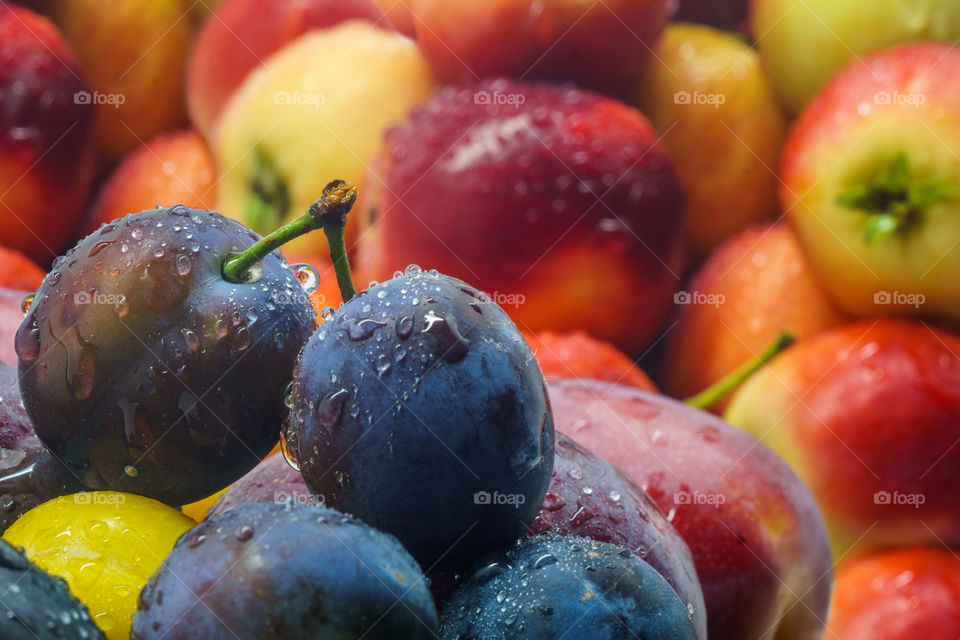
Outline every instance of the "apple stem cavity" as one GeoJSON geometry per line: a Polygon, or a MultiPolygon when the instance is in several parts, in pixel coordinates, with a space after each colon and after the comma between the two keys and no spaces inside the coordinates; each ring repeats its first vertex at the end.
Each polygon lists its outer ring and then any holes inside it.
{"type": "Polygon", "coordinates": [[[689,406],[703,410],[709,410],[739,387],[744,381],[770,361],[774,357],[795,342],[795,336],[788,331],[781,331],[775,339],[759,354],[752,360],[745,363],[706,389],[684,401],[689,406]]]}
{"type": "Polygon", "coordinates": [[[867,244],[908,230],[919,222],[927,211],[935,205],[955,199],[958,195],[957,185],[948,178],[911,176],[907,155],[901,152],[894,155],[887,164],[879,169],[873,177],[864,184],[854,185],[839,195],[838,204],[846,208],[866,212],[869,218],[864,237],[867,244]]]}
{"type": "Polygon", "coordinates": [[[357,188],[341,180],[336,180],[329,183],[324,189],[321,197],[310,206],[307,212],[262,238],[244,251],[227,255],[222,266],[222,274],[226,281],[242,284],[250,281],[252,267],[270,253],[295,238],[317,229],[324,229],[339,287],[345,303],[356,294],[348,260],[344,237],[347,213],[352,209],[357,197],[357,188]]]}

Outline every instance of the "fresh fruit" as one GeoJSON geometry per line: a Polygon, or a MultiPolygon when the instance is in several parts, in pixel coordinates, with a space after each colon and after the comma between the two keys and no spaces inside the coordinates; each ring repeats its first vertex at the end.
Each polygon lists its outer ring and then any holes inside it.
{"type": "Polygon", "coordinates": [[[791,128],[781,164],[781,199],[813,268],[839,305],[854,314],[869,316],[890,313],[940,315],[960,319],[960,291],[955,283],[960,269],[960,179],[960,94],[950,89],[960,69],[960,50],[944,45],[917,43],[885,51],[842,72],[811,102],[791,128]]]}
{"type": "Polygon", "coordinates": [[[442,272],[468,280],[507,309],[523,330],[583,330],[632,354],[650,341],[667,315],[683,264],[681,190],[670,161],[643,115],[621,103],[573,88],[489,79],[469,89],[444,89],[386,134],[384,181],[374,227],[364,237],[364,262],[373,277],[387,278],[396,264],[429,263],[442,272]]]}
{"type": "Polygon", "coordinates": [[[416,31],[414,18],[408,3],[395,0],[373,0],[396,29],[405,35],[412,38],[416,38],[416,31]]]}
{"type": "Polygon", "coordinates": [[[550,382],[550,394],[558,429],[627,473],[654,499],[689,546],[703,591],[707,610],[708,637],[743,640],[777,637],[787,640],[820,638],[828,604],[832,561],[824,524],[809,491],[783,461],[752,437],[713,416],[673,400],[627,386],[581,380],[550,382]]]}
{"type": "Polygon", "coordinates": [[[32,290],[36,289],[42,280],[45,272],[32,260],[19,251],[0,246],[0,287],[13,289],[32,290]]]}
{"type": "Polygon", "coordinates": [[[101,188],[86,225],[86,233],[92,233],[101,225],[132,213],[179,204],[192,208],[210,210],[214,209],[216,172],[208,149],[202,137],[192,130],[161,134],[128,155],[101,188]]]}
{"type": "Polygon", "coordinates": [[[960,498],[954,489],[960,481],[960,450],[955,446],[960,436],[960,338],[929,326],[887,319],[863,321],[835,328],[800,342],[744,385],[731,401],[725,418],[759,437],[781,454],[807,483],[823,511],[838,554],[845,554],[855,544],[858,548],[927,543],[960,544],[960,498]]]}
{"type": "Polygon", "coordinates": [[[629,358],[610,343],[596,339],[582,331],[563,333],[546,330],[535,334],[523,331],[524,338],[534,353],[546,380],[572,377],[591,378],[630,385],[656,392],[656,387],[646,374],[629,358]]]}
{"type": "Polygon", "coordinates": [[[747,19],[749,12],[750,0],[679,0],[676,11],[671,20],[678,21],[700,23],[728,31],[739,31],[747,34],[747,19]]]}
{"type": "Polygon", "coordinates": [[[84,207],[94,175],[96,160],[94,142],[95,116],[93,106],[78,99],[89,89],[74,55],[53,23],[27,10],[4,3],[0,7],[0,95],[3,107],[0,111],[0,235],[5,246],[21,251],[39,264],[48,264],[67,243],[84,207]]]}
{"type": "Polygon", "coordinates": [[[209,520],[217,517],[224,513],[248,504],[271,502],[282,504],[288,503],[316,505],[316,500],[307,488],[300,472],[290,466],[282,455],[271,455],[266,458],[252,470],[228,488],[206,514],[205,519],[209,520]]]}
{"type": "Polygon", "coordinates": [[[50,499],[81,490],[82,485],[42,444],[36,436],[22,403],[18,386],[16,370],[5,363],[0,362],[0,532],[5,530],[26,511],[50,499]]]}
{"type": "Polygon", "coordinates": [[[471,0],[453,3],[443,0],[412,0],[409,4],[415,19],[418,43],[440,78],[447,82],[469,83],[488,76],[503,75],[519,78],[571,81],[605,91],[622,91],[637,74],[667,20],[668,3],[663,0],[609,0],[603,3],[561,0],[471,0]]]}
{"type": "MultiPolygon", "coordinates": [[[[789,225],[781,223],[773,225],[756,226],[743,230],[718,248],[694,275],[683,292],[675,297],[679,311],[676,324],[667,334],[664,361],[664,381],[667,391],[676,397],[689,397],[712,385],[742,364],[755,357],[782,330],[789,330],[798,340],[844,322],[846,317],[834,304],[812,272],[789,225]]],[[[720,403],[712,409],[721,414],[726,403],[720,403]]]]}
{"type": "MultiPolygon", "coordinates": [[[[414,44],[395,32],[383,30],[362,21],[349,21],[336,27],[307,33],[275,53],[260,67],[250,73],[223,112],[212,145],[215,161],[221,172],[218,187],[219,210],[242,221],[259,233],[265,233],[300,214],[311,204],[329,176],[335,175],[358,185],[368,178],[369,166],[380,145],[384,127],[401,118],[412,105],[429,97],[434,85],[425,60],[414,44]]],[[[290,245],[291,252],[326,253],[322,239],[306,237],[290,245]]],[[[347,234],[348,247],[354,243],[356,222],[351,222],[347,234]]]]}
{"type": "Polygon", "coordinates": [[[692,255],[701,259],[717,244],[751,223],[771,217],[777,212],[777,179],[775,171],[786,130],[786,121],[756,53],[737,36],[701,25],[673,24],[666,29],[655,50],[655,56],[637,90],[636,102],[662,136],[662,140],[674,163],[686,197],[686,239],[692,255]]]}
{"type": "Polygon", "coordinates": [[[373,529],[354,518],[323,507],[303,505],[250,504],[198,525],[181,538],[142,592],[131,635],[139,640],[210,640],[228,637],[303,640],[319,638],[363,638],[371,640],[417,639],[436,638],[437,615],[424,578],[417,564],[393,537],[373,529]]]}
{"type": "Polygon", "coordinates": [[[206,21],[191,51],[188,68],[188,102],[191,119],[196,127],[207,134],[211,132],[224,106],[249,73],[264,64],[270,55],[309,30],[332,26],[345,20],[362,19],[383,25],[383,14],[371,0],[226,0],[216,10],[215,16],[206,21]]]}
{"type": "MultiPolygon", "coordinates": [[[[313,307],[277,248],[279,235],[264,240],[238,223],[216,213],[176,207],[134,214],[100,228],[60,259],[45,280],[16,337],[22,395],[38,436],[90,489],[110,488],[153,497],[175,506],[193,502],[220,490],[252,468],[274,446],[284,414],[283,393],[300,349],[315,326],[313,307]]],[[[310,212],[351,205],[356,192],[331,187],[310,212]]]]}
{"type": "Polygon", "coordinates": [[[656,571],[627,548],[577,537],[542,534],[522,541],[513,549],[491,555],[477,565],[468,579],[462,583],[442,612],[440,638],[446,640],[468,637],[481,637],[487,640],[537,640],[547,638],[617,638],[694,640],[698,638],[691,614],[667,582],[656,571]]]}
{"type": "Polygon", "coordinates": [[[15,522],[3,535],[4,540],[25,550],[27,558],[41,568],[66,580],[72,593],[89,608],[93,620],[109,640],[128,640],[139,591],[173,546],[178,537],[195,524],[191,519],[156,501],[134,495],[106,491],[80,493],[56,498],[32,509],[15,522]]]}
{"type": "Polygon", "coordinates": [[[97,144],[101,157],[108,163],[117,162],[125,154],[161,132],[183,126],[186,114],[184,95],[186,59],[192,36],[192,28],[181,0],[51,0],[48,12],[74,48],[92,87],[81,99],[97,108],[97,144]]]}
{"type": "Polygon", "coordinates": [[[543,504],[529,531],[530,535],[551,532],[563,535],[583,537],[627,548],[652,567],[669,583],[691,615],[699,638],[706,639],[706,612],[701,589],[689,550],[683,540],[670,524],[658,506],[636,483],[605,460],[591,453],[566,436],[559,434],[556,439],[554,465],[551,481],[543,504]]]}
{"type": "Polygon", "coordinates": [[[228,487],[217,492],[200,500],[181,506],[180,511],[185,515],[197,522],[203,521],[208,511],[230,487],[228,487]]]}
{"type": "Polygon", "coordinates": [[[0,634],[6,640],[103,640],[103,634],[91,621],[88,609],[72,596],[63,580],[45,573],[25,558],[23,554],[7,543],[0,541],[0,590],[4,594],[0,606],[0,634]]]}
{"type": "Polygon", "coordinates": [[[511,543],[525,531],[543,501],[553,463],[553,425],[543,377],[527,344],[506,313],[486,296],[458,279],[414,267],[360,293],[331,314],[303,348],[293,377],[290,422],[285,439],[290,456],[299,464],[308,488],[328,505],[353,514],[373,526],[396,536],[424,568],[446,567],[471,561],[483,552],[511,543]]]}
{"type": "Polygon", "coordinates": [[[14,336],[23,318],[22,305],[24,299],[31,293],[27,291],[19,291],[11,289],[0,288],[0,361],[16,368],[18,361],[14,347],[14,336]]]}
{"type": "Polygon", "coordinates": [[[863,65],[863,59],[873,53],[891,46],[912,41],[929,40],[955,44],[960,35],[960,6],[952,0],[881,0],[866,2],[837,2],[829,0],[805,0],[799,3],[788,0],[752,0],[751,23],[764,64],[784,101],[795,113],[841,69],[849,64],[871,74],[863,65]],[[802,50],[808,55],[797,55],[802,50]]]}
{"type": "Polygon", "coordinates": [[[949,550],[930,548],[904,548],[863,556],[841,565],[837,573],[833,598],[825,636],[839,640],[857,640],[863,638],[874,640],[954,640],[960,630],[960,560],[949,550]]]}

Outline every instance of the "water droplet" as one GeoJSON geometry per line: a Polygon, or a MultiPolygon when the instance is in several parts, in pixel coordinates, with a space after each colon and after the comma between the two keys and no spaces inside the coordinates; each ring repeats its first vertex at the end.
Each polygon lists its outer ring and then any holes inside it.
{"type": "Polygon", "coordinates": [[[107,240],[98,242],[92,246],[88,253],[88,257],[93,257],[95,256],[107,247],[115,242],[115,240],[107,240]]]}
{"type": "Polygon", "coordinates": [[[251,346],[251,339],[250,334],[246,327],[247,326],[242,326],[237,329],[235,336],[237,345],[237,350],[241,352],[244,351],[251,346]]]}
{"type": "Polygon", "coordinates": [[[582,493],[586,495],[592,495],[594,491],[592,487],[586,486],[585,485],[582,489],[582,493]]]}
{"type": "Polygon", "coordinates": [[[305,293],[310,294],[314,293],[320,285],[320,275],[314,267],[306,263],[298,263],[290,266],[290,267],[305,293]]]}
{"type": "Polygon", "coordinates": [[[419,266],[415,264],[411,264],[406,267],[404,271],[404,275],[415,275],[420,274],[422,270],[419,266]]]}
{"type": "Polygon", "coordinates": [[[431,310],[424,315],[425,327],[421,333],[430,334],[435,338],[439,355],[445,360],[452,363],[460,361],[467,355],[469,348],[469,342],[459,331],[454,317],[441,315],[431,310]]]}
{"type": "Polygon", "coordinates": [[[414,330],[414,320],[413,316],[403,316],[396,323],[396,330],[398,337],[402,340],[408,339],[414,330]]]}
{"type": "Polygon", "coordinates": [[[228,335],[228,330],[227,323],[221,318],[216,320],[214,327],[215,334],[217,339],[221,340],[228,335]]]}
{"type": "Polygon", "coordinates": [[[187,542],[188,547],[192,549],[200,546],[206,540],[207,536],[202,533],[198,532],[189,536],[187,542]]]}
{"type": "Polygon", "coordinates": [[[21,305],[21,311],[24,316],[28,314],[32,306],[35,299],[35,294],[30,294],[23,298],[21,305]]]}
{"type": "Polygon", "coordinates": [[[86,400],[92,392],[94,384],[94,379],[99,353],[98,347],[84,340],[80,336],[78,329],[76,336],[81,347],[72,368],[68,365],[68,385],[76,400],[86,400]]]}
{"type": "Polygon", "coordinates": [[[162,258],[165,254],[165,249],[162,247],[156,247],[152,253],[152,255],[156,258],[162,258]]]}
{"type": "Polygon", "coordinates": [[[28,329],[22,327],[15,335],[15,350],[18,357],[24,364],[31,364],[36,360],[40,352],[40,330],[35,326],[28,329]]]}
{"type": "Polygon", "coordinates": [[[188,256],[184,255],[179,255],[176,261],[176,270],[177,274],[181,276],[185,276],[189,274],[191,270],[192,266],[191,260],[188,256]]]}
{"type": "Polygon", "coordinates": [[[478,570],[474,575],[474,581],[480,586],[485,585],[495,578],[512,569],[512,566],[504,563],[494,562],[478,570]]]}
{"type": "Polygon", "coordinates": [[[349,392],[345,389],[340,389],[329,393],[321,400],[316,409],[316,416],[321,426],[329,430],[339,427],[342,419],[345,404],[350,396],[349,392]]]}
{"type": "Polygon", "coordinates": [[[199,350],[200,344],[200,339],[194,331],[187,329],[182,329],[181,332],[186,346],[189,353],[194,354],[199,350]]]}
{"type": "Polygon", "coordinates": [[[619,502],[620,501],[622,496],[619,492],[615,491],[611,491],[608,495],[611,500],[615,502],[619,502]]]}
{"type": "Polygon", "coordinates": [[[394,348],[394,358],[397,362],[401,362],[406,356],[406,349],[402,344],[397,344],[394,348]]]}
{"type": "Polygon", "coordinates": [[[388,372],[392,365],[390,358],[384,354],[380,354],[377,358],[376,363],[376,367],[379,378],[388,372]]]}
{"type": "Polygon", "coordinates": [[[295,433],[289,429],[285,429],[281,435],[280,444],[281,452],[285,460],[290,467],[296,471],[300,471],[300,465],[296,454],[297,440],[295,433]]]}
{"type": "Polygon", "coordinates": [[[553,554],[547,553],[540,556],[533,562],[532,567],[534,569],[541,569],[548,566],[558,563],[558,559],[553,554]]]}
{"type": "Polygon", "coordinates": [[[129,477],[134,478],[138,477],[139,473],[135,466],[131,465],[125,465],[123,470],[125,474],[129,477]]]}
{"type": "Polygon", "coordinates": [[[351,341],[358,342],[369,339],[378,328],[385,326],[386,323],[367,318],[356,321],[351,320],[345,323],[348,336],[351,341]]]}
{"type": "Polygon", "coordinates": [[[251,526],[247,525],[243,525],[236,531],[235,536],[236,539],[241,542],[245,542],[249,540],[253,537],[254,530],[251,526]]]}
{"type": "Polygon", "coordinates": [[[288,409],[292,409],[294,405],[293,386],[293,381],[288,382],[283,391],[283,398],[284,404],[288,409]]]}
{"type": "Polygon", "coordinates": [[[395,279],[403,276],[404,275],[403,271],[398,270],[393,273],[393,278],[395,279]]]}
{"type": "Polygon", "coordinates": [[[578,468],[575,468],[568,471],[568,476],[575,480],[582,480],[584,476],[582,471],[578,468]]]}
{"type": "Polygon", "coordinates": [[[320,315],[322,320],[327,321],[333,314],[335,310],[331,307],[326,307],[322,309],[320,315]]]}

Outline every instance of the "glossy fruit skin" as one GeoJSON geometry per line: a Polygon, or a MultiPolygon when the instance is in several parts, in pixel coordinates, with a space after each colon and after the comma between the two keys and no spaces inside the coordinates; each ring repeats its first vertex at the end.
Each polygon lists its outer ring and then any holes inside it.
{"type": "Polygon", "coordinates": [[[442,612],[440,639],[446,640],[472,636],[489,640],[535,640],[566,637],[596,640],[696,640],[698,636],[689,611],[670,586],[656,570],[625,548],[584,538],[551,534],[542,534],[521,541],[510,550],[489,555],[475,565],[471,576],[461,584],[442,612]]]}
{"type": "Polygon", "coordinates": [[[27,560],[23,554],[7,543],[0,541],[0,590],[5,595],[0,603],[0,636],[7,640],[103,640],[103,634],[91,621],[87,608],[70,594],[67,584],[60,578],[49,575],[27,560]],[[63,617],[69,620],[65,625],[63,617]]]}
{"type": "Polygon", "coordinates": [[[50,500],[26,513],[4,533],[3,540],[24,549],[27,557],[43,569],[66,580],[73,594],[89,608],[92,619],[104,632],[109,640],[126,640],[129,636],[131,620],[136,609],[137,594],[180,536],[194,525],[194,521],[170,507],[140,496],[115,492],[83,492],[50,500]]]}
{"type": "Polygon", "coordinates": [[[515,542],[534,518],[546,492],[553,464],[553,422],[542,373],[518,330],[500,307],[459,279],[410,268],[408,272],[363,291],[341,307],[318,330],[303,349],[295,371],[288,443],[298,459],[307,486],[330,506],[352,513],[376,528],[394,534],[425,568],[467,563],[485,551],[515,542]],[[503,496],[516,496],[513,505],[503,496]],[[480,491],[489,494],[485,505],[480,491]]]}
{"type": "Polygon", "coordinates": [[[701,588],[688,547],[650,496],[635,482],[604,459],[590,452],[565,435],[556,434],[554,468],[549,488],[539,513],[530,527],[529,535],[551,532],[567,536],[582,537],[627,548],[652,567],[669,583],[688,610],[693,612],[693,619],[699,639],[706,640],[706,609],[701,588]]]}
{"type": "Polygon", "coordinates": [[[361,246],[361,263],[368,264],[374,277],[386,278],[398,264],[427,263],[444,273],[464,279],[492,296],[513,296],[518,305],[503,305],[522,329],[568,331],[582,329],[632,355],[647,344],[665,321],[683,268],[683,194],[673,166],[646,117],[620,102],[572,87],[487,79],[469,88],[439,90],[429,101],[412,109],[408,117],[385,134],[383,188],[377,192],[376,217],[361,246]]]}
{"type": "Polygon", "coordinates": [[[316,500],[307,488],[300,472],[292,468],[281,454],[273,454],[264,459],[252,470],[233,484],[206,513],[205,520],[210,520],[224,513],[241,507],[247,504],[273,502],[273,503],[316,504],[316,500]]]}
{"type": "Polygon", "coordinates": [[[608,342],[594,338],[584,331],[560,332],[545,330],[535,334],[525,331],[521,332],[534,354],[547,380],[574,377],[596,379],[631,385],[656,393],[657,389],[651,378],[625,354],[608,342]]]}
{"type": "Polygon", "coordinates": [[[4,104],[0,118],[0,188],[4,206],[0,208],[0,236],[4,245],[17,249],[40,264],[48,264],[66,245],[88,198],[96,167],[94,105],[76,100],[77,92],[89,92],[89,87],[75,55],[54,23],[25,9],[4,3],[0,8],[0,103],[4,104]]]}
{"type": "Polygon", "coordinates": [[[239,223],[216,214],[178,206],[131,215],[88,236],[54,265],[17,334],[16,345],[20,363],[20,384],[25,406],[40,439],[91,489],[109,488],[152,497],[178,507],[217,492],[252,468],[275,444],[283,416],[283,389],[289,380],[298,352],[315,326],[311,303],[278,251],[264,258],[260,281],[236,285],[222,279],[221,264],[228,253],[249,248],[259,237],[239,223]]]}
{"type": "Polygon", "coordinates": [[[317,638],[367,638],[371,640],[420,639],[435,638],[438,617],[420,568],[395,538],[369,527],[355,518],[321,506],[265,503],[247,505],[200,524],[180,539],[141,593],[131,636],[133,640],[212,640],[226,637],[310,640],[317,638]]]}
{"type": "Polygon", "coordinates": [[[21,400],[16,370],[0,361],[0,532],[4,531],[25,512],[41,503],[58,496],[81,490],[82,484],[43,445],[37,437],[21,400]]]}

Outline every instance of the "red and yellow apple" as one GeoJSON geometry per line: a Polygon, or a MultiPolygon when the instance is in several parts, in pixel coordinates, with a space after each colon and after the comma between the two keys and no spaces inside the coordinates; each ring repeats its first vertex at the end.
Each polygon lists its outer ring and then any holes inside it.
{"type": "Polygon", "coordinates": [[[589,378],[638,387],[656,393],[657,388],[647,375],[628,357],[610,343],[594,338],[582,330],[564,333],[546,330],[535,334],[525,331],[521,332],[536,357],[546,380],[569,378],[589,378]]]}

